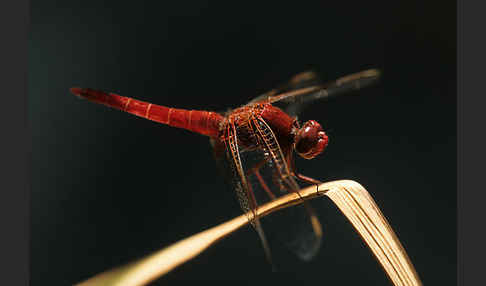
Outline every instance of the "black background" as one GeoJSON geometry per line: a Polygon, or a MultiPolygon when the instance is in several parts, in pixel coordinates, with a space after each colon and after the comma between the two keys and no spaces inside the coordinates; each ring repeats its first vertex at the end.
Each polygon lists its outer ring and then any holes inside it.
{"type": "MultiPolygon", "coordinates": [[[[359,97],[346,97],[314,105],[302,114],[301,120],[316,119],[323,125],[331,141],[326,153],[311,161],[297,161],[299,168],[304,174],[324,180],[353,179],[368,189],[392,225],[426,285],[453,285],[456,280],[456,39],[454,2],[428,3],[404,1],[385,6],[380,3],[263,3],[253,4],[209,2],[143,3],[114,1],[69,3],[65,1],[32,1],[29,55],[29,116],[32,133],[31,256],[31,281],[33,285],[62,285],[75,283],[107,269],[128,262],[240,214],[238,203],[219,175],[207,138],[161,125],[79,100],[67,92],[72,85],[99,88],[159,104],[183,108],[221,110],[241,105],[298,72],[314,67],[328,80],[371,67],[380,67],[384,72],[382,85],[362,92],[359,97]]],[[[295,262],[291,271],[271,272],[255,232],[248,227],[239,231],[155,283],[224,282],[302,284],[324,283],[346,285],[389,285],[385,274],[354,230],[330,202],[322,200],[316,204],[325,229],[324,246],[317,258],[309,263],[295,262]]]]}

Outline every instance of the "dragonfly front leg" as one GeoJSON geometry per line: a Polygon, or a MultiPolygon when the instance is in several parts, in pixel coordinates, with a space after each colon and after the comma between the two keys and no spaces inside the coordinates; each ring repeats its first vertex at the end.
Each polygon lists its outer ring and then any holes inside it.
{"type": "Polygon", "coordinates": [[[319,191],[318,186],[323,182],[321,182],[317,180],[301,174],[297,173],[293,173],[294,176],[298,179],[302,181],[310,184],[314,184],[316,187],[316,192],[318,193],[319,191]]]}
{"type": "Polygon", "coordinates": [[[316,190],[318,193],[318,187],[322,182],[318,180],[312,178],[301,174],[296,172],[295,162],[291,156],[290,155],[288,160],[291,167],[291,174],[298,179],[306,183],[316,185],[316,190]]]}
{"type": "Polygon", "coordinates": [[[304,182],[311,184],[317,184],[317,185],[322,183],[322,182],[307,176],[303,175],[299,173],[293,173],[294,176],[298,179],[304,182]]]}

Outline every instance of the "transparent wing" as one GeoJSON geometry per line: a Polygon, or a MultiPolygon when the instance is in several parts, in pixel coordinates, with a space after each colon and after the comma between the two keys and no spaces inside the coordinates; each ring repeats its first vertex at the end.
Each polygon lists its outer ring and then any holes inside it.
{"type": "Polygon", "coordinates": [[[258,216],[256,212],[257,204],[251,185],[248,182],[241,161],[237,134],[235,125],[231,124],[228,124],[224,141],[226,146],[226,155],[230,167],[232,184],[236,192],[237,197],[243,212],[247,214],[250,222],[257,232],[259,236],[267,258],[272,266],[273,266],[272,258],[269,246],[258,216]]]}
{"type": "Polygon", "coordinates": [[[215,152],[216,158],[222,171],[230,181],[232,188],[235,192],[242,210],[248,214],[248,219],[259,235],[268,258],[271,260],[270,251],[265,234],[271,235],[272,240],[278,240],[284,244],[300,258],[304,260],[310,260],[318,251],[320,246],[322,233],[319,221],[308,203],[290,208],[266,217],[261,222],[255,211],[255,207],[285,194],[299,190],[299,186],[290,172],[286,159],[287,151],[283,152],[278,143],[273,132],[262,118],[254,118],[245,124],[238,125],[228,124],[223,140],[216,139],[210,140],[215,152]]]}
{"type": "Polygon", "coordinates": [[[286,84],[278,88],[259,96],[247,104],[250,105],[265,102],[281,105],[282,109],[294,117],[308,104],[317,100],[327,99],[346,94],[351,94],[355,91],[372,85],[378,82],[381,75],[380,71],[376,69],[371,69],[349,75],[327,83],[321,83],[316,73],[312,72],[307,72],[296,75],[286,84]]]}
{"type": "MultiPolygon", "coordinates": [[[[322,228],[316,215],[309,203],[304,201],[303,204],[282,212],[280,214],[269,218],[273,219],[273,224],[276,228],[274,232],[277,233],[279,238],[284,240],[288,247],[303,260],[309,260],[316,255],[320,247],[322,238],[322,228]]],[[[298,192],[300,188],[291,172],[287,163],[286,157],[282,151],[272,130],[262,118],[258,118],[253,121],[264,152],[273,166],[273,180],[279,187],[281,193],[285,193],[298,192]]]]}
{"type": "MultiPolygon", "coordinates": [[[[238,145],[239,160],[246,169],[239,172],[239,176],[245,177],[239,180],[246,182],[238,184],[247,186],[249,192],[237,191],[242,207],[251,203],[252,198],[259,205],[285,194],[298,191],[299,187],[289,169],[285,155],[278,143],[273,132],[262,118],[255,118],[249,121],[247,125],[238,127],[237,133],[242,134],[241,138],[246,138],[246,144],[238,145]],[[250,193],[253,197],[241,195],[250,193]]],[[[321,226],[317,217],[307,201],[302,205],[296,206],[266,217],[262,222],[265,232],[273,238],[282,242],[299,257],[304,260],[310,260],[318,251],[320,246],[322,234],[321,226]]],[[[233,158],[238,157],[234,154],[233,158]]]]}
{"type": "Polygon", "coordinates": [[[247,104],[249,105],[260,102],[268,100],[268,98],[276,95],[285,93],[292,90],[303,88],[315,85],[322,83],[317,73],[313,71],[307,71],[295,75],[286,83],[279,86],[255,98],[247,104]]]}

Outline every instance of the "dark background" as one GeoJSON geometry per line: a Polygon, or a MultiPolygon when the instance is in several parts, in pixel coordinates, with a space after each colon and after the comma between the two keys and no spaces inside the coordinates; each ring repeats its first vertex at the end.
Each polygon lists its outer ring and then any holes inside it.
{"type": "MultiPolygon", "coordinates": [[[[331,140],[325,154],[311,161],[297,161],[299,168],[304,174],[324,180],[353,179],[367,188],[390,222],[408,253],[425,285],[453,285],[456,281],[456,59],[455,2],[425,3],[418,1],[401,1],[385,6],[381,3],[336,3],[325,1],[297,4],[269,3],[245,4],[196,1],[165,4],[161,2],[84,1],[77,3],[62,1],[32,1],[29,55],[29,116],[32,133],[31,256],[31,285],[60,285],[73,284],[110,268],[133,260],[240,214],[236,199],[219,175],[207,138],[158,124],[77,99],[67,92],[71,86],[93,87],[152,102],[181,108],[223,110],[239,106],[298,72],[313,68],[329,80],[373,66],[384,70],[382,85],[362,91],[359,97],[346,97],[314,105],[302,114],[301,120],[316,119],[323,125],[331,140]]],[[[201,281],[221,283],[256,283],[354,285],[389,285],[386,275],[349,223],[328,200],[315,203],[325,228],[324,246],[317,258],[310,263],[290,262],[292,269],[272,274],[256,234],[250,227],[240,230],[153,284],[181,284],[201,281]]]]}

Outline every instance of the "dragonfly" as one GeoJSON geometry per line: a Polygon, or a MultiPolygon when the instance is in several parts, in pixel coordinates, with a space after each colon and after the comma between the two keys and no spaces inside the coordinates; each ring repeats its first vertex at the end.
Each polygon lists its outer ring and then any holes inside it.
{"type": "MultiPolygon", "coordinates": [[[[294,153],[308,161],[323,153],[329,142],[329,138],[320,124],[313,119],[301,124],[297,116],[308,104],[346,94],[355,94],[358,90],[376,83],[380,77],[380,70],[370,69],[342,77],[331,82],[322,82],[317,73],[309,71],[294,75],[288,82],[257,97],[244,105],[224,113],[202,110],[193,110],[174,108],[142,101],[136,99],[94,89],[75,87],[70,89],[71,93],[83,99],[110,107],[153,121],[170,126],[185,129],[209,137],[215,156],[223,165],[242,210],[247,216],[250,223],[258,234],[265,254],[270,264],[274,265],[270,248],[261,220],[256,210],[259,205],[289,193],[298,193],[300,189],[298,182],[318,185],[320,181],[304,175],[296,170],[294,153]]],[[[322,238],[322,227],[314,210],[310,204],[302,199],[302,203],[295,207],[279,218],[274,219],[272,230],[301,260],[310,260],[318,253],[322,238]]]]}

